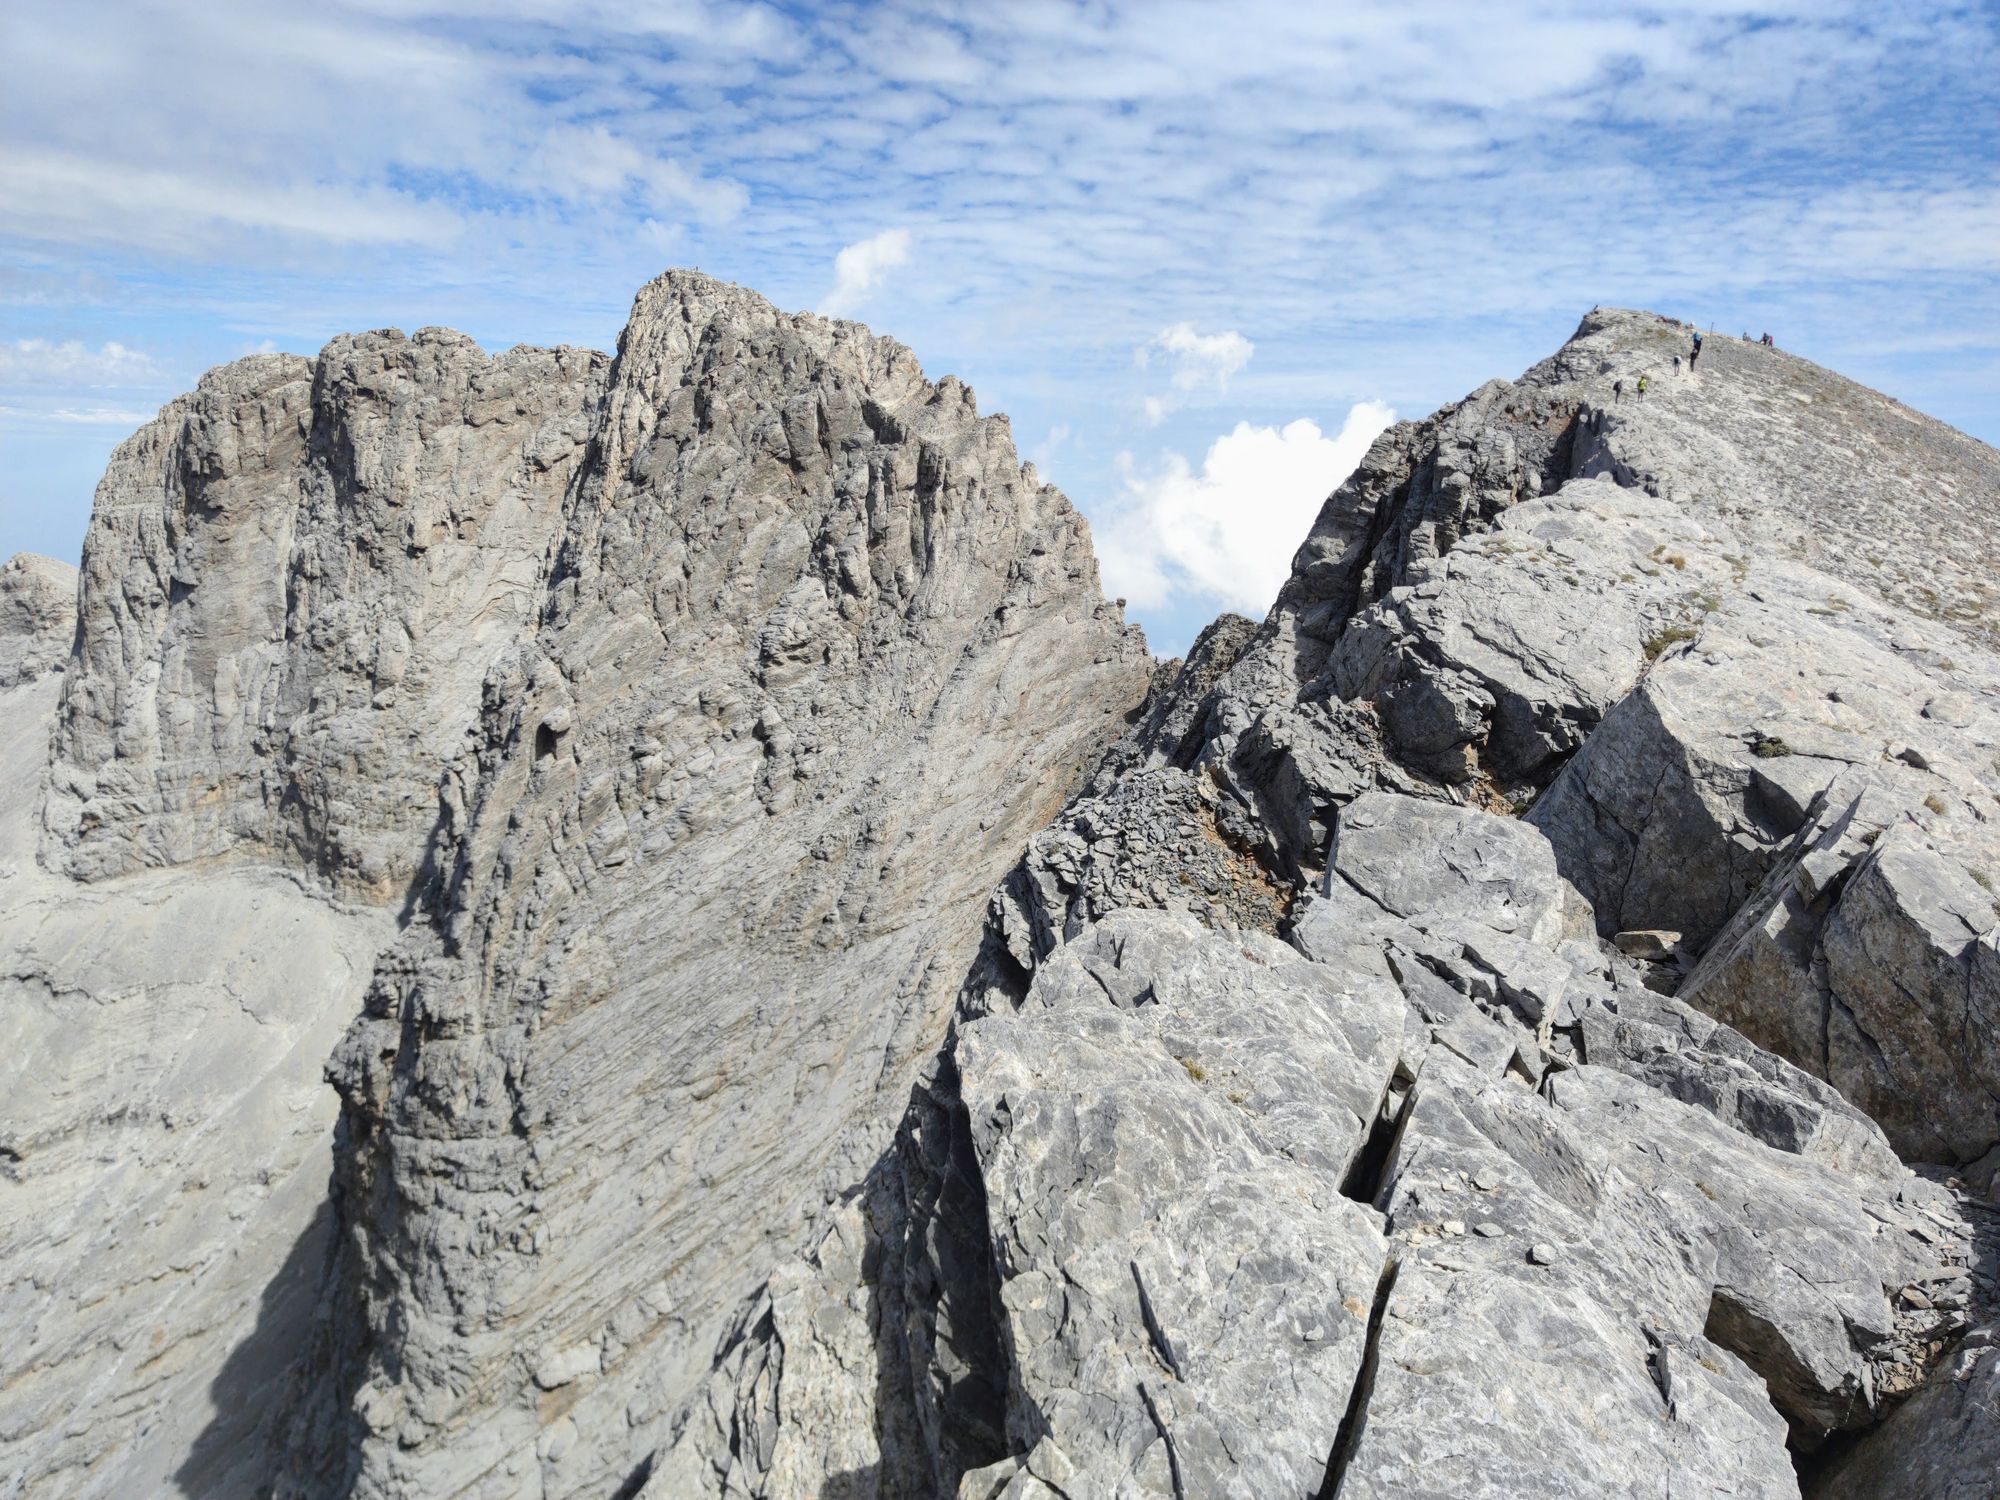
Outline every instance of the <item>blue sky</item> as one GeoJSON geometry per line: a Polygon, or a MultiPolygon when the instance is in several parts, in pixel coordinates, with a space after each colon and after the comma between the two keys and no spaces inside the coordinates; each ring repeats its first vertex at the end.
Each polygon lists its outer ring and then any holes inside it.
{"type": "Polygon", "coordinates": [[[606,0],[323,0],[310,6],[14,0],[0,24],[0,550],[77,554],[95,481],[112,446],[210,365],[268,347],[311,353],[338,330],[448,323],[499,349],[515,342],[612,344],[636,287],[669,265],[690,265],[756,287],[783,307],[837,310],[893,334],[1011,417],[1021,449],[1092,518],[1107,579],[1164,654],[1223,606],[1260,613],[1323,493],[1391,412],[1411,417],[1549,353],[1593,302],[1649,306],[1726,330],[1758,332],[2000,443],[2000,8],[1786,0],[1634,7],[1597,3],[1090,4],[724,5],[606,0]]]}

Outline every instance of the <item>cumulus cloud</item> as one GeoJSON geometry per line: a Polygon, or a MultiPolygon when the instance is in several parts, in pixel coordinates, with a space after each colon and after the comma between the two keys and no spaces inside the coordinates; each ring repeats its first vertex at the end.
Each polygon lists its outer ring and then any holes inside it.
{"type": "Polygon", "coordinates": [[[881,284],[888,272],[906,263],[909,257],[912,236],[906,228],[892,228],[843,248],[835,258],[835,284],[822,301],[821,311],[830,316],[848,316],[881,284]]]}
{"type": "Polygon", "coordinates": [[[1108,516],[1093,523],[1106,590],[1140,609],[1158,608],[1190,594],[1259,618],[1269,608],[1324,498],[1351,472],[1376,436],[1395,418],[1388,406],[1374,401],[1353,405],[1338,432],[1328,437],[1312,420],[1298,419],[1281,428],[1241,423],[1211,444],[1198,472],[1180,454],[1168,453],[1151,470],[1143,470],[1127,455],[1121,460],[1124,490],[1108,516]]]}
{"type": "Polygon", "coordinates": [[[111,340],[94,349],[78,340],[55,342],[36,337],[0,343],[0,385],[19,387],[126,387],[146,383],[160,375],[151,356],[111,340]]]}
{"type": "Polygon", "coordinates": [[[1171,370],[1169,394],[1147,396],[1144,403],[1147,421],[1155,426],[1170,412],[1198,393],[1210,390],[1219,395],[1226,390],[1230,378],[1246,366],[1254,354],[1255,344],[1233,329],[1204,336],[1191,323],[1183,321],[1165,328],[1137,352],[1137,363],[1144,369],[1161,363],[1171,370]]]}

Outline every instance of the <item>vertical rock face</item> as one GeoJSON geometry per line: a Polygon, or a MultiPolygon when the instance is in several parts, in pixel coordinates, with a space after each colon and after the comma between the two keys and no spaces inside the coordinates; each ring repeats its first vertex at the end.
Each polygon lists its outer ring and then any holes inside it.
{"type": "Polygon", "coordinates": [[[6,1283],[24,1309],[57,1278],[72,1312],[41,1307],[0,1411],[36,1490],[367,1493],[610,1491],[645,1463],[661,1420],[708,1366],[716,1329],[822,1195],[877,1150],[974,954],[986,891],[1146,693],[1150,658],[1101,595],[1082,520],[1017,461],[1005,419],[982,418],[962,384],[927,382],[907,349],[695,275],[673,274],[643,291],[617,357],[525,349],[492,358],[443,330],[339,338],[315,359],[255,358],[216,372],[119,450],[99,494],[80,591],[28,560],[9,566],[0,599],[9,677],[39,695],[17,749],[51,768],[10,781],[44,823],[41,873],[22,849],[5,919],[20,944],[7,1018],[22,1076],[8,1149],[22,1204],[69,1191],[103,1206],[9,1240],[6,1283]],[[126,1176],[85,1187],[90,1134],[153,1112],[123,1135],[117,1172],[155,1171],[169,1206],[105,1251],[131,1200],[126,1176]],[[136,1270],[167,1259],[194,1289],[160,1317],[136,1270]],[[347,1108],[332,1204],[323,1195],[334,1095],[318,1085],[328,1054],[347,1108]],[[76,995],[128,997],[104,1026],[79,1026],[76,995]],[[144,1037],[154,1085],[111,1062],[144,1037]],[[165,1347],[131,1372],[133,1338],[165,1347]],[[391,915],[409,928],[376,964],[391,915]],[[280,1131],[251,1116],[289,1107],[280,1131]]]}
{"type": "Polygon", "coordinates": [[[32,683],[62,669],[67,661],[75,630],[76,569],[53,559],[22,553],[0,565],[0,688],[32,683]]]}
{"type": "Polygon", "coordinates": [[[286,872],[244,866],[200,877],[153,869],[84,884],[38,866],[35,856],[60,680],[42,664],[66,662],[75,622],[76,571],[41,559],[17,559],[0,571],[0,661],[36,664],[31,676],[0,683],[0,1315],[0,1464],[12,1494],[31,1496],[256,1495],[267,1483],[272,1458],[263,1434],[292,1356],[309,1333],[320,1266],[331,1238],[326,1189],[337,1100],[321,1078],[325,1058],[351,1019],[390,924],[384,915],[312,897],[286,872]]]}
{"type": "Polygon", "coordinates": [[[352,1133],[339,1184],[351,1234],[350,1291],[368,1322],[347,1374],[363,1395],[362,1493],[449,1492],[478,1478],[563,1495],[613,1489],[647,1456],[646,1437],[709,1359],[712,1330],[795,1226],[823,1172],[851,1175],[884,1135],[971,959],[986,888],[1146,690],[1144,645],[1102,600],[1084,526],[1065,500],[1020,469],[1005,420],[981,418],[963,385],[927,383],[907,349],[851,326],[781,315],[757,297],[696,276],[674,275],[642,291],[612,370],[602,417],[569,506],[537,633],[495,664],[485,683],[476,762],[449,790],[436,911],[385,967],[335,1070],[352,1133]]]}
{"type": "Polygon", "coordinates": [[[2000,458],[1789,355],[1710,340],[1694,377],[1664,373],[1690,331],[1648,314],[1597,310],[1551,360],[1383,437],[1321,512],[1265,622],[1224,617],[1160,672],[1099,592],[1086,527],[956,381],[928,382],[901,346],[686,272],[644,288],[614,358],[377,333],[218,371],[120,450],[100,494],[79,591],[32,559],[0,570],[0,685],[9,769],[0,825],[0,1166],[5,1188],[0,1448],[22,1494],[788,1497],[1954,1495],[1988,1484],[2000,1228],[1985,1199],[1999,1154],[1999,664],[1988,650],[2000,458]]]}
{"type": "Polygon", "coordinates": [[[223,856],[302,862],[345,894],[380,902],[404,893],[437,815],[436,786],[444,764],[462,751],[488,660],[519,633],[537,602],[564,495],[603,386],[604,357],[583,351],[520,349],[489,359],[465,336],[435,329],[341,337],[315,359],[257,356],[217,370],[117,450],[99,490],[84,558],[81,651],[66,680],[57,733],[46,861],[84,879],[223,856]]]}

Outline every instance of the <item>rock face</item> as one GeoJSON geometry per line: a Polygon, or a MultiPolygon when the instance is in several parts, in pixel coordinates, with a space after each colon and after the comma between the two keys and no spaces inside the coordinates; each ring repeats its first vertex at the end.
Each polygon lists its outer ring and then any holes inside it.
{"type": "Polygon", "coordinates": [[[1065,500],[1021,470],[1004,420],[981,418],[963,385],[927,382],[906,349],[851,326],[786,316],[736,288],[677,274],[640,293],[550,559],[536,626],[487,671],[472,755],[445,786],[429,914],[379,968],[366,1011],[333,1064],[349,1131],[335,1186],[348,1230],[325,1337],[338,1375],[301,1414],[298,1487],[314,1489],[336,1454],[359,1453],[356,1494],[438,1493],[503,1480],[549,1495],[604,1492],[624,1482],[711,1355],[711,1333],[796,1230],[823,1172],[846,1176],[887,1137],[917,1064],[935,1048],[976,940],[985,891],[1146,691],[1149,659],[1101,596],[1084,526],[1065,500]]]}
{"type": "Polygon", "coordinates": [[[1891,1472],[1936,1495],[1964,1477],[1942,1456],[1898,1468],[1889,1437],[1907,1395],[1978,1428],[1947,1353],[1993,1298],[1992,1235],[1976,1176],[1900,1162],[1965,1163],[1992,1143],[1979,959],[1996,926],[1943,874],[1893,864],[1891,825],[1975,889],[1993,814],[1995,663],[1946,622],[1980,609],[1980,575],[1951,596],[1873,599],[1885,502],[1854,455],[1874,447],[1935,466],[1974,514],[2000,514],[1993,456],[1785,356],[1730,348],[1638,410],[1610,389],[1687,335],[1646,314],[1595,313],[1554,360],[1384,437],[1324,510],[1264,626],[1218,621],[999,890],[953,1037],[842,1222],[741,1318],[645,1493],[807,1496],[830,1474],[852,1495],[1257,1494],[1422,1495],[1793,1494],[1891,1472]],[[1888,435],[1847,432],[1774,481],[1722,435],[1790,445],[1785,393],[1894,416],[1888,435]],[[1781,892],[1871,888],[1839,963],[1775,925],[1781,892]],[[1239,992],[1310,1062],[1315,1109],[1299,1113],[1291,1068],[1244,1045],[1239,992]],[[1865,1056],[1808,1024],[1851,990],[1895,1047],[1865,1056]],[[1391,1069],[1364,1048],[1323,1058],[1311,1040],[1329,1012],[1349,1040],[1400,1034],[1391,1069]],[[1278,1318],[1256,1300],[1264,1269],[1267,1248],[1301,1296],[1278,1318]],[[1794,877],[1860,802],[1869,820],[1794,877]],[[1189,1351],[1226,1351],[1252,1399],[1189,1351]],[[1907,1129],[1914,1115],[1955,1122],[1958,1140],[1907,1129]],[[1266,933],[1288,938],[1307,965],[1275,959],[1266,933]],[[1369,1129],[1326,1134],[1341,1104],[1369,1129]],[[1765,971],[1725,980],[1755,948],[1765,971]],[[1846,523],[1852,556],[1820,545],[1846,523]],[[1291,1251],[1303,1221],[1320,1257],[1291,1251]]]}
{"type": "Polygon", "coordinates": [[[49,674],[61,671],[68,658],[75,630],[76,569],[50,558],[22,553],[0,565],[0,689],[31,683],[49,674]]]}
{"type": "MultiPolygon", "coordinates": [[[[12,1495],[253,1494],[269,1459],[259,1444],[293,1351],[308,1332],[331,1227],[325,1192],[338,1102],[320,1078],[325,1059],[354,1015],[377,951],[392,932],[387,915],[313,897],[283,871],[239,867],[194,880],[172,871],[144,871],[86,886],[37,866],[35,854],[60,677],[41,673],[0,687],[0,1239],[0,1447],[12,1495]]],[[[58,640],[65,660],[75,624],[76,574],[59,565],[21,559],[0,572],[0,658],[22,663],[58,640]]]]}
{"type": "Polygon", "coordinates": [[[337,339],[315,360],[261,355],[219,369],[116,450],[94,505],[80,597],[82,632],[59,712],[45,862],[84,879],[223,856],[304,865],[347,894],[378,903],[404,895],[438,814],[436,789],[445,764],[463,754],[488,664],[529,622],[606,373],[605,357],[587,351],[518,349],[491,359],[464,335],[429,328],[408,339],[395,330],[337,339]]]}
{"type": "MultiPolygon", "coordinates": [[[[707,1366],[714,1330],[819,1200],[814,1184],[885,1137],[976,947],[985,893],[1146,693],[1150,659],[1099,592],[1086,529],[1065,500],[1018,465],[1004,419],[981,418],[963,385],[927,383],[907,350],[850,325],[783,316],[751,294],[678,272],[643,291],[617,357],[521,349],[493,358],[444,331],[341,338],[314,360],[257,358],[217,372],[121,449],[100,492],[80,594],[82,624],[50,735],[43,699],[23,754],[52,745],[40,874],[136,943],[121,962],[158,970],[139,996],[241,1067],[226,1024],[186,1004],[203,985],[281,1044],[298,1212],[261,1208],[209,1236],[271,1305],[224,1319],[207,1303],[211,1347],[169,1322],[156,1335],[214,1387],[223,1415],[162,1385],[184,1465],[146,1479],[198,1492],[441,1493],[505,1483],[555,1495],[616,1488],[655,1445],[646,1435],[707,1366]],[[267,885],[361,933],[339,963],[276,915],[233,916],[267,885]],[[281,946],[282,1017],[228,934],[281,946]],[[124,895],[142,890],[185,922],[185,937],[147,943],[124,895]],[[332,1201],[325,1194],[333,1094],[316,1086],[328,1058],[346,1107],[332,1201]],[[276,1244],[278,1263],[243,1254],[247,1233],[276,1244]]],[[[16,1055],[53,1082],[119,1055],[49,1010],[132,982],[53,939],[9,1020],[39,1047],[16,1055]]],[[[61,1494],[96,1450],[127,1451],[156,1420],[143,1384],[62,1441],[36,1435],[65,1403],[9,1382],[7,1433],[61,1494]]],[[[163,1130],[259,1133],[211,1091],[224,1076],[160,1055],[163,1130]]],[[[49,1192],[89,1190],[37,1140],[79,1109],[73,1086],[21,1113],[19,1162],[50,1161],[49,1192]]],[[[133,1302],[45,1324],[71,1344],[156,1336],[133,1302]]],[[[7,1268],[23,1298],[79,1240],[24,1231],[7,1268]]],[[[20,564],[8,573],[8,651],[60,627],[13,603],[20,564]]],[[[163,1222],[124,1243],[133,1262],[176,1260],[181,1232],[163,1222]]],[[[68,898],[9,890],[9,934],[68,898]]],[[[105,1389],[79,1352],[60,1392],[105,1389]]],[[[239,1151],[230,1175],[269,1176],[239,1151]]]]}
{"type": "Polygon", "coordinates": [[[1383,437],[1321,512],[1265,622],[1225,616],[1159,670],[1099,591],[1085,527],[956,381],[929,382],[900,345],[684,272],[642,290],[615,358],[378,333],[219,370],[118,451],[100,494],[79,589],[32,560],[0,572],[0,690],[8,699],[6,1063],[4,1293],[19,1340],[0,1377],[0,1446],[23,1494],[743,1497],[1973,1495],[1990,1489],[1999,1117],[2000,663],[1989,652],[2000,458],[1887,400],[1778,352],[1710,340],[1695,378],[1664,373],[1688,331],[1648,314],[1596,310],[1551,360],[1383,437]]]}

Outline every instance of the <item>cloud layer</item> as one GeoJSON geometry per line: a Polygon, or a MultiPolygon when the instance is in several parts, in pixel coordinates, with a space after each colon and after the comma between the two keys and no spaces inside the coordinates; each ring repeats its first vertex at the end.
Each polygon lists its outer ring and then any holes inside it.
{"type": "Polygon", "coordinates": [[[1170,392],[1146,397],[1144,405],[1147,423],[1157,426],[1169,412],[1200,391],[1211,390],[1218,396],[1226,393],[1230,378],[1247,366],[1254,353],[1255,344],[1233,329],[1208,336],[1197,332],[1191,323],[1183,321],[1164,329],[1138,351],[1137,360],[1142,369],[1164,362],[1171,370],[1170,392]]]}
{"type": "Polygon", "coordinates": [[[834,260],[834,285],[821,302],[821,310],[831,316],[849,316],[879,287],[890,271],[906,263],[910,255],[911,235],[907,229],[893,228],[842,248],[834,260]]]}

